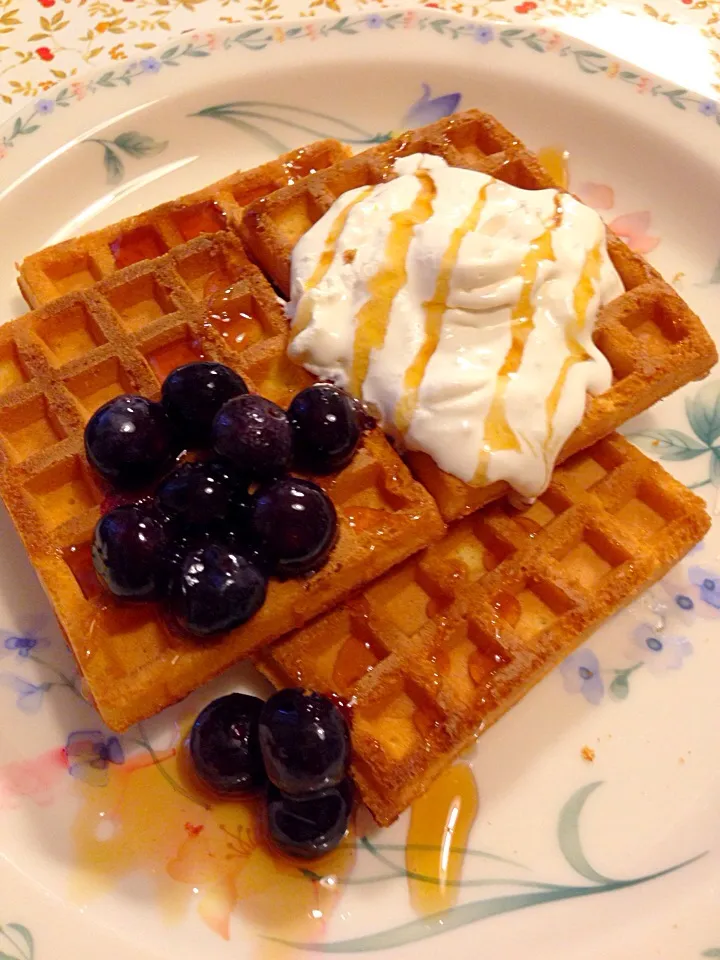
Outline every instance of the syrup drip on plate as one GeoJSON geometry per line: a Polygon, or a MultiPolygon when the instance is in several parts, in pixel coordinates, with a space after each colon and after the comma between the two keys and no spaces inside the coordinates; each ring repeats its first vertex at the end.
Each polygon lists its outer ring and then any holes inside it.
{"type": "MultiPolygon", "coordinates": [[[[259,935],[306,941],[323,940],[325,925],[341,894],[342,884],[322,884],[305,876],[298,863],[272,851],[264,841],[259,806],[252,801],[228,802],[201,791],[187,767],[184,750],[180,745],[155,753],[156,763],[145,749],[120,764],[108,763],[106,784],[101,788],[76,780],[81,803],[71,832],[78,863],[72,881],[73,899],[84,905],[122,882],[125,877],[140,873],[149,879],[148,889],[168,922],[179,922],[192,908],[209,928],[226,940],[232,937],[232,914],[239,914],[259,935]]],[[[350,874],[355,858],[354,844],[350,841],[312,865],[319,875],[343,878],[350,874]]],[[[258,938],[256,955],[265,959],[288,956],[289,949],[258,938]]]]}
{"type": "Polygon", "coordinates": [[[413,804],[406,848],[406,871],[410,874],[409,890],[412,907],[421,914],[428,915],[447,909],[456,903],[459,890],[457,883],[460,879],[469,836],[478,808],[477,786],[471,767],[464,763],[458,763],[449,769],[431,785],[428,791],[413,804]]]}

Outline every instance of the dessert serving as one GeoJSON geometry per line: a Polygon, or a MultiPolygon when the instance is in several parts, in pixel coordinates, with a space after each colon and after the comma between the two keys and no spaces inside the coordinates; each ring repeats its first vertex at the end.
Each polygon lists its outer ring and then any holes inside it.
{"type": "Polygon", "coordinates": [[[702,501],[616,433],[558,466],[548,489],[532,506],[516,509],[505,499],[450,525],[444,538],[390,571],[332,612],[256,654],[257,667],[277,686],[299,684],[352,704],[353,777],[362,798],[380,824],[389,825],[454,759],[613,612],[666,573],[707,531],[710,521],[702,501]]]}
{"type": "Polygon", "coordinates": [[[717,360],[716,348],[699,319],[647,262],[602,228],[598,216],[561,191],[526,148],[491,116],[472,110],[370,149],[249,205],[242,218],[242,236],[252,256],[290,302],[294,318],[292,354],[314,372],[334,377],[368,399],[392,433],[402,435],[411,469],[434,496],[446,521],[457,518],[509,491],[508,480],[521,492],[536,495],[548,481],[553,463],[596,441],[688,381],[704,377],[717,360]],[[347,341],[347,324],[323,339],[322,313],[335,316],[346,285],[365,306],[353,345],[347,341]],[[377,234],[378,196],[395,226],[377,234]],[[367,270],[378,288],[366,299],[362,272],[367,270]],[[366,258],[384,259],[388,274],[374,273],[366,258]],[[452,432],[458,443],[444,444],[443,433],[452,432]],[[362,357],[363,372],[347,372],[362,357]],[[370,302],[384,304],[371,317],[370,302]],[[364,231],[377,233],[370,245],[364,231]]]}
{"type": "MultiPolygon", "coordinates": [[[[155,604],[121,602],[106,593],[95,575],[90,554],[94,528],[106,510],[117,503],[116,490],[86,459],[84,429],[99,407],[116,395],[136,395],[156,401],[168,373],[191,361],[213,360],[230,365],[259,395],[285,407],[312,379],[285,359],[286,322],[272,289],[244,254],[240,241],[227,232],[183,244],[160,258],[131,266],[88,290],[71,293],[1,328],[6,388],[0,398],[0,490],[45,587],[100,712],[111,727],[121,730],[171,704],[253,649],[308,621],[357,587],[439,536],[444,528],[432,498],[410,474],[377,427],[364,437],[361,448],[345,468],[320,479],[338,514],[338,536],[328,563],[309,579],[270,580],[264,604],[247,624],[205,645],[167,627],[155,604]]],[[[185,426],[173,453],[194,445],[197,439],[185,426]]]]}
{"type": "Polygon", "coordinates": [[[116,731],[155,714],[246,656],[281,690],[266,703],[236,693],[206,706],[188,741],[195,774],[206,787],[230,798],[264,790],[270,835],[289,854],[314,857],[336,846],[347,828],[354,788],[380,825],[390,824],[475,737],[495,721],[607,617],[668,571],[704,534],[711,522],[700,499],[613,431],[688,381],[706,376],[718,355],[700,320],[651,266],[610,233],[596,213],[556,186],[535,158],[493,118],[472,110],[351,156],[335,141],[320,142],[137,217],[32,255],[20,266],[20,286],[33,311],[0,329],[0,490],[103,718],[116,731]]]}

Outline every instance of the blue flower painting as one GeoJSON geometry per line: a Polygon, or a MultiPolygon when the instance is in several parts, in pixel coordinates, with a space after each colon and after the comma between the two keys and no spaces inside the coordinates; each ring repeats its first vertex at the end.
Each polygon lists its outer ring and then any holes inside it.
{"type": "Polygon", "coordinates": [[[104,786],[108,781],[108,768],[110,764],[120,765],[124,762],[125,754],[120,740],[114,736],[106,737],[100,730],[79,730],[70,734],[67,740],[66,747],[67,762],[70,775],[93,786],[104,786]]]}
{"type": "Polygon", "coordinates": [[[596,705],[600,703],[604,695],[604,683],[601,675],[599,662],[595,653],[588,648],[581,648],[567,658],[559,667],[566,691],[573,693],[581,693],[589,703],[596,705]]]}

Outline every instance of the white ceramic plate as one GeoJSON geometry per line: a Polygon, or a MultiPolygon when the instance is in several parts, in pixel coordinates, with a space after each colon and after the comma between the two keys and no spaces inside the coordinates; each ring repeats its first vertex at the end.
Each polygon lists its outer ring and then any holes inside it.
{"type": "MultiPolygon", "coordinates": [[[[717,693],[720,670],[720,533],[717,529],[664,583],[609,624],[482,739],[453,781],[464,803],[455,842],[471,851],[451,858],[450,885],[406,876],[407,816],[390,831],[376,832],[360,817],[357,848],[310,872],[269,859],[255,833],[253,815],[246,807],[205,809],[185,794],[176,767],[177,731],[211,696],[230,688],[266,690],[249,668],[241,667],[145,727],[114,740],[85,701],[52,614],[4,512],[0,520],[0,952],[2,960],[105,960],[301,956],[290,940],[315,954],[385,951],[395,957],[432,957],[439,949],[460,958],[684,958],[719,956],[720,757],[717,693]],[[476,783],[480,808],[468,837],[462,823],[471,818],[476,783]]],[[[663,270],[718,336],[720,127],[715,104],[550,30],[469,23],[428,10],[251,26],[183,36],[156,55],[117,66],[82,83],[60,86],[0,129],[1,319],[21,311],[12,262],[48,243],[110,222],[319,136],[334,135],[362,145],[475,104],[494,113],[533,146],[569,152],[571,186],[663,270]]],[[[629,431],[681,478],[702,490],[714,511],[720,475],[720,378],[713,376],[662,403],[629,431]]],[[[437,845],[441,799],[415,813],[415,840],[437,845]]],[[[432,856],[415,862],[415,873],[433,872],[432,856]]]]}

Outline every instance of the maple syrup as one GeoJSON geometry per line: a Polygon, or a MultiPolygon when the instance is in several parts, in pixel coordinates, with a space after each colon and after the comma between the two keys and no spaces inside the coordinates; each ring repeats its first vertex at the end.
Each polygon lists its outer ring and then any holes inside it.
{"type": "Polygon", "coordinates": [[[375,508],[358,506],[352,506],[342,509],[350,527],[359,533],[365,532],[369,530],[374,530],[377,536],[381,536],[386,532],[384,528],[386,527],[390,519],[387,511],[375,508]]]}
{"type": "Polygon", "coordinates": [[[211,234],[226,229],[226,215],[216,203],[211,201],[207,201],[182,209],[174,214],[175,223],[185,243],[202,234],[211,234]]]}
{"type": "Polygon", "coordinates": [[[367,673],[373,670],[379,661],[369,641],[363,640],[354,634],[350,634],[340,648],[333,668],[332,683],[334,687],[341,691],[349,690],[367,673]]]}
{"type": "Polygon", "coordinates": [[[448,641],[450,638],[446,636],[444,631],[442,631],[438,640],[434,645],[429,658],[433,668],[434,675],[439,679],[445,676],[451,667],[451,659],[448,641]]]}
{"type": "Polygon", "coordinates": [[[577,339],[578,335],[583,332],[586,322],[588,310],[601,274],[602,264],[602,248],[599,242],[588,254],[573,293],[573,308],[575,319],[565,332],[565,340],[569,355],[564,361],[553,388],[546,401],[546,414],[549,430],[545,445],[547,450],[553,436],[553,421],[568,375],[575,364],[588,360],[589,356],[577,339]]]}
{"type": "Polygon", "coordinates": [[[545,261],[555,261],[555,255],[552,244],[553,231],[560,226],[562,213],[561,202],[556,196],[556,210],[552,225],[532,241],[529,251],[520,265],[519,273],[522,283],[520,295],[511,313],[511,344],[504,361],[497,374],[494,394],[486,420],[485,443],[478,462],[475,478],[478,482],[485,481],[490,453],[494,451],[507,450],[520,451],[520,444],[507,419],[505,407],[505,397],[508,386],[521,365],[527,340],[534,327],[535,309],[533,294],[540,266],[545,261]]]}
{"type": "Polygon", "coordinates": [[[146,259],[154,259],[167,252],[167,245],[152,227],[143,226],[119,236],[108,245],[114,258],[117,269],[119,270],[146,259]]]}
{"type": "Polygon", "coordinates": [[[92,548],[89,542],[70,546],[63,550],[63,559],[69,567],[85,598],[89,600],[101,594],[101,587],[96,574],[92,558],[92,548]]]}
{"type": "Polygon", "coordinates": [[[514,522],[524,530],[528,532],[531,538],[534,538],[543,528],[538,522],[527,516],[521,515],[514,517],[514,522]]]}
{"type": "Polygon", "coordinates": [[[493,605],[498,614],[512,627],[516,626],[520,618],[522,611],[520,603],[516,596],[505,591],[501,591],[495,597],[493,601],[493,605]]]}
{"type": "MultiPolygon", "coordinates": [[[[168,921],[180,922],[192,905],[203,922],[223,939],[230,939],[232,915],[237,913],[263,936],[302,941],[322,941],[326,919],[339,899],[342,884],[321,883],[304,874],[297,862],[270,849],[265,843],[258,801],[227,801],[202,790],[189,771],[185,748],[179,743],[167,750],[155,752],[155,760],[146,749],[119,765],[108,764],[106,786],[99,788],[77,779],[73,781],[82,801],[71,832],[78,861],[72,881],[72,898],[84,904],[136,873],[146,874],[150,882],[148,889],[168,921]]],[[[355,861],[355,845],[350,841],[313,864],[313,874],[343,878],[349,874],[355,861]]],[[[263,959],[291,956],[289,949],[263,940],[263,959]]]]}
{"type": "Polygon", "coordinates": [[[408,429],[417,405],[417,396],[428,365],[439,344],[443,320],[447,307],[453,273],[458,259],[460,248],[465,237],[477,228],[486,200],[488,184],[480,189],[478,196],[466,218],[453,232],[442,259],[433,296],[430,300],[423,304],[425,315],[424,341],[407,370],[404,379],[403,394],[395,414],[397,429],[404,434],[408,429]]]}
{"type": "Polygon", "coordinates": [[[569,184],[569,155],[568,151],[561,148],[553,147],[544,147],[539,150],[537,156],[541,165],[560,188],[567,189],[569,184]]]}
{"type": "Polygon", "coordinates": [[[207,274],[202,279],[202,298],[207,299],[216,295],[228,295],[231,289],[231,282],[230,277],[226,270],[219,266],[207,274]]]}
{"type": "Polygon", "coordinates": [[[420,735],[428,744],[432,741],[436,732],[440,726],[440,722],[436,713],[427,707],[419,705],[414,708],[412,718],[413,724],[420,735]]]}
{"type": "Polygon", "coordinates": [[[479,686],[488,679],[489,673],[487,658],[476,648],[469,654],[467,666],[469,676],[475,685],[479,686]]]}
{"type": "Polygon", "coordinates": [[[362,396],[362,387],[367,374],[372,351],[380,349],[384,342],[391,309],[396,296],[407,282],[407,255],[416,227],[425,222],[432,216],[436,188],[433,178],[425,171],[419,170],[416,175],[421,186],[409,209],[393,214],[390,219],[391,227],[385,246],[383,266],[367,281],[368,299],[357,313],[350,384],[350,392],[355,396],[362,396]]]}
{"type": "MultiPolygon", "coordinates": [[[[305,285],[306,293],[319,285],[329,270],[335,255],[335,245],[353,208],[368,196],[373,188],[369,187],[363,191],[340,212],[334,221],[328,233],[323,251],[313,272],[305,285]]],[[[306,300],[300,307],[291,331],[291,339],[293,339],[307,327],[311,319],[311,304],[306,300]]]]}
{"type": "Polygon", "coordinates": [[[428,619],[433,620],[438,619],[448,607],[452,599],[445,594],[439,593],[435,593],[429,597],[426,607],[426,615],[428,619]]]}
{"type": "Polygon", "coordinates": [[[205,325],[213,328],[225,341],[227,346],[234,351],[240,352],[263,338],[264,332],[262,323],[251,313],[252,307],[252,301],[248,296],[232,298],[228,289],[221,295],[216,295],[210,302],[204,321],[205,325]]]}
{"type": "Polygon", "coordinates": [[[465,851],[478,808],[477,786],[471,769],[466,763],[458,763],[449,769],[431,785],[428,791],[413,804],[407,840],[405,861],[406,869],[411,876],[409,883],[410,901],[415,910],[424,915],[432,914],[452,907],[457,899],[465,851]]]}
{"type": "Polygon", "coordinates": [[[205,356],[199,344],[185,339],[160,347],[147,355],[147,359],[157,378],[162,383],[169,374],[179,366],[189,363],[204,360],[205,356]]]}

